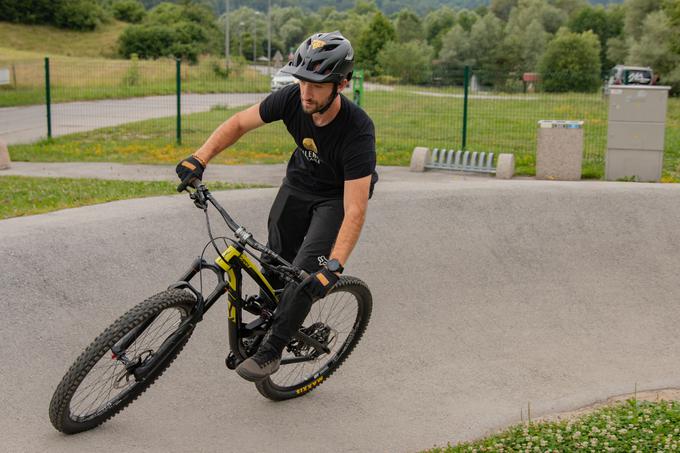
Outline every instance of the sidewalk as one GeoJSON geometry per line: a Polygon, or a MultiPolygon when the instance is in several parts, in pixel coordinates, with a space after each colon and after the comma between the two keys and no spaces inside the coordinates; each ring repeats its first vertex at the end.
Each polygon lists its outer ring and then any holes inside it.
{"type": "MultiPolygon", "coordinates": [[[[50,163],[28,162],[12,162],[10,169],[0,171],[0,176],[16,175],[23,176],[46,177],[89,178],[123,180],[176,181],[175,165],[133,165],[103,162],[68,162],[50,163]]],[[[262,165],[231,165],[209,164],[203,177],[205,181],[216,180],[237,183],[262,184],[278,186],[285,174],[286,164],[262,165]]],[[[442,171],[430,171],[422,173],[410,172],[409,167],[383,166],[378,166],[378,172],[381,183],[392,182],[439,182],[446,183],[454,181],[469,180],[482,181],[487,180],[492,181],[496,180],[492,176],[484,175],[465,175],[442,171]]]]}

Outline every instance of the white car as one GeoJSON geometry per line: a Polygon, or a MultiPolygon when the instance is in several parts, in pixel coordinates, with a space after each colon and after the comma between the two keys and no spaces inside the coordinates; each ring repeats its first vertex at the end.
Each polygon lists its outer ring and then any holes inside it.
{"type": "Polygon", "coordinates": [[[271,82],[271,91],[274,92],[284,87],[293,83],[297,83],[297,79],[290,74],[282,73],[282,70],[278,70],[272,77],[271,82]]]}

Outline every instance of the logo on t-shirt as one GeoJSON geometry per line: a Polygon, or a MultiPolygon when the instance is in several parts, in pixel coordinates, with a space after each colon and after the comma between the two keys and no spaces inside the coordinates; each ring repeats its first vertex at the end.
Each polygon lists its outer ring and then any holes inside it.
{"type": "Polygon", "coordinates": [[[318,150],[314,141],[312,138],[304,138],[303,141],[303,147],[302,151],[307,160],[311,161],[317,164],[320,164],[320,160],[317,155],[318,150]]]}

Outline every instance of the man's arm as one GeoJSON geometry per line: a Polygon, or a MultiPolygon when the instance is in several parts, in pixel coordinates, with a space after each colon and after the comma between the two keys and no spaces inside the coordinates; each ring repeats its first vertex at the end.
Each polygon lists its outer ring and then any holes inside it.
{"type": "Polygon", "coordinates": [[[372,176],[370,175],[365,177],[353,180],[347,180],[344,184],[344,217],[333,249],[329,259],[336,259],[344,266],[359,238],[365,219],[368,203],[371,180],[372,176]]]}
{"type": "Polygon", "coordinates": [[[211,135],[208,139],[194,154],[206,163],[223,150],[236,142],[241,136],[250,131],[265,124],[260,115],[259,110],[260,102],[232,116],[218,127],[211,135]]]}

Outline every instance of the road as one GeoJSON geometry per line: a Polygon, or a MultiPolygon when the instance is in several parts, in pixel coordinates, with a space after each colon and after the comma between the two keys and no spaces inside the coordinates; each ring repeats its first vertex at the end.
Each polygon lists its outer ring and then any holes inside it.
{"type": "MultiPolygon", "coordinates": [[[[154,118],[176,116],[176,96],[149,96],[138,98],[60,103],[52,105],[52,133],[53,137],[154,118]]],[[[30,143],[47,137],[46,106],[32,106],[0,108],[0,139],[9,144],[30,143]]],[[[188,114],[208,111],[217,106],[233,107],[251,105],[263,99],[267,93],[227,93],[223,94],[182,94],[181,114],[188,114]]]]}
{"type": "MultiPolygon", "coordinates": [[[[3,290],[0,355],[4,364],[0,385],[1,426],[4,451],[92,452],[105,450],[163,452],[204,451],[279,452],[413,452],[436,445],[473,439],[518,422],[530,403],[533,417],[584,406],[619,393],[680,386],[679,336],[680,310],[677,271],[680,267],[680,188],[676,185],[587,182],[496,181],[492,178],[451,179],[426,173],[407,180],[385,178],[376,190],[360,242],[345,271],[363,278],[373,290],[374,312],[368,331],[353,354],[332,378],[303,398],[276,404],[261,397],[252,386],[224,367],[226,348],[224,304],[213,308],[169,371],[138,401],[99,429],[69,438],[56,432],[48,422],[48,406],[53,390],[81,349],[125,310],[174,281],[205,244],[204,218],[185,195],[122,201],[0,222],[0,286],[3,290]]],[[[261,239],[275,188],[221,192],[216,195],[234,217],[261,239]]]]}

